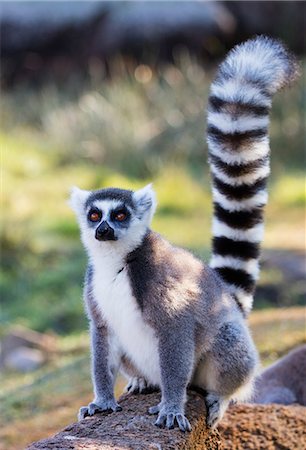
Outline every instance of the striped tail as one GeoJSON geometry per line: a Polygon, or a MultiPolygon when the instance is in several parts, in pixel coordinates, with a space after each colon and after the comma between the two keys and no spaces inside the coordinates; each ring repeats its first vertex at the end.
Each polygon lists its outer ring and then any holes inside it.
{"type": "Polygon", "coordinates": [[[290,55],[280,42],[263,36],[259,36],[234,48],[221,65],[211,88],[208,106],[208,123],[207,134],[214,206],[213,227],[213,250],[210,266],[216,270],[230,289],[245,315],[251,311],[256,282],[259,275],[259,252],[264,230],[263,219],[264,208],[268,197],[266,186],[270,169],[268,125],[273,94],[296,78],[298,71],[298,65],[294,57],[290,55]]]}

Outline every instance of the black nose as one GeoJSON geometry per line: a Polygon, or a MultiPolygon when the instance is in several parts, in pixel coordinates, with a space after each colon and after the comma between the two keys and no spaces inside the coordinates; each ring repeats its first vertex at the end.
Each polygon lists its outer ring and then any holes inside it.
{"type": "Polygon", "coordinates": [[[111,227],[109,225],[106,221],[103,221],[98,227],[96,230],[95,234],[95,238],[100,241],[112,240],[116,240],[114,233],[114,229],[111,227]]]}

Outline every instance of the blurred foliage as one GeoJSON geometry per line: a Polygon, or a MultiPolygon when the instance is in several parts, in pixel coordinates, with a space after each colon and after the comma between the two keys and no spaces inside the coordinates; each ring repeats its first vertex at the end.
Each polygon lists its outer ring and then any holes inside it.
{"type": "MultiPolygon", "coordinates": [[[[15,91],[2,93],[0,143],[2,151],[1,286],[1,310],[0,333],[4,333],[11,323],[17,322],[38,330],[58,333],[60,352],[51,363],[31,374],[23,375],[10,372],[2,375],[0,400],[7,425],[2,434],[5,449],[22,448],[26,442],[39,438],[72,421],[79,406],[90,400],[92,390],[89,374],[89,359],[84,350],[89,345],[82,302],[82,280],[87,258],[81,246],[76,220],[67,204],[70,186],[75,185],[87,189],[114,186],[135,189],[153,180],[160,205],[153,221],[153,227],[174,243],[186,247],[207,260],[210,252],[211,226],[211,196],[204,135],[205,123],[205,106],[212,74],[207,73],[185,54],[174,66],[166,66],[155,74],[146,66],[139,66],[134,70],[122,69],[119,62],[110,81],[103,81],[96,77],[85,84],[75,79],[61,85],[48,85],[36,90],[28,86],[19,86],[15,91]]],[[[274,101],[271,126],[272,172],[270,186],[270,202],[267,208],[264,248],[303,250],[305,245],[304,206],[305,202],[304,175],[304,124],[305,94],[302,80],[291,89],[281,94],[274,101]]],[[[304,340],[304,322],[302,308],[283,311],[256,311],[251,318],[255,339],[266,363],[304,340]]],[[[276,270],[270,269],[262,272],[261,285],[275,285],[281,292],[277,305],[291,306],[302,302],[297,283],[287,286],[287,280],[276,270]]],[[[258,306],[272,306],[268,296],[259,299],[258,306]]]]}
{"type": "MultiPolygon", "coordinates": [[[[169,65],[154,74],[148,66],[138,66],[135,71],[125,69],[124,77],[114,76],[109,83],[95,78],[85,84],[75,80],[64,85],[50,85],[34,90],[28,86],[20,86],[13,92],[2,94],[0,142],[2,150],[3,179],[1,235],[2,263],[1,285],[2,297],[1,329],[14,320],[39,330],[53,330],[61,334],[84,329],[86,323],[81,300],[81,281],[87,261],[79,240],[76,222],[66,202],[70,186],[76,184],[82,188],[91,189],[108,186],[119,186],[125,188],[138,188],[153,179],[160,204],[152,227],[175,243],[189,248],[201,256],[208,257],[210,243],[211,197],[204,136],[205,122],[205,106],[212,74],[208,74],[185,54],[181,58],[176,66],[169,65]]],[[[303,170],[304,154],[304,93],[302,81],[277,97],[273,108],[271,130],[272,162],[271,199],[267,214],[267,229],[265,245],[272,247],[304,248],[303,208],[305,199],[303,170]]],[[[120,72],[117,66],[114,74],[120,72]]]]}

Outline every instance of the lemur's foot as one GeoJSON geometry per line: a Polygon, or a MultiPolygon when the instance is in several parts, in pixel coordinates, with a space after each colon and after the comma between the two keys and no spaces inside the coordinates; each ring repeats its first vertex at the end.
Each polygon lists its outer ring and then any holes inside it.
{"type": "Polygon", "coordinates": [[[155,425],[161,428],[165,427],[169,429],[173,429],[177,424],[180,430],[184,432],[188,431],[189,433],[191,430],[191,426],[188,420],[182,412],[173,408],[173,411],[169,410],[161,405],[161,403],[157,405],[149,408],[149,414],[158,414],[157,421],[156,419],[155,425]]]}
{"type": "Polygon", "coordinates": [[[155,425],[161,428],[165,427],[169,429],[173,429],[177,423],[180,430],[184,432],[188,431],[189,433],[191,430],[191,426],[188,420],[185,416],[185,415],[181,413],[177,413],[173,412],[165,413],[160,412],[157,419],[155,423],[155,425]]]}
{"type": "Polygon", "coordinates": [[[217,394],[213,393],[208,393],[205,397],[205,401],[207,412],[206,423],[208,427],[215,428],[222,418],[229,402],[229,401],[221,397],[217,394]]]}
{"type": "Polygon", "coordinates": [[[122,410],[122,407],[114,400],[110,400],[108,401],[104,401],[98,402],[96,403],[92,402],[87,406],[82,407],[79,409],[78,418],[79,421],[87,417],[88,416],[92,416],[97,413],[106,412],[117,412],[122,410]]]}
{"type": "Polygon", "coordinates": [[[137,393],[146,394],[151,393],[159,389],[157,388],[159,387],[150,384],[142,377],[134,377],[130,378],[128,383],[125,388],[125,392],[127,392],[131,394],[139,394],[137,393]]]}

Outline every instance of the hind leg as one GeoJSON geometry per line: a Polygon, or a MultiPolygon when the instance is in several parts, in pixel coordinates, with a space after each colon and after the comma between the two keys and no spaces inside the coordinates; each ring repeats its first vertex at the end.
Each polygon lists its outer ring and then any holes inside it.
{"type": "Polygon", "coordinates": [[[206,423],[208,427],[215,428],[222,418],[228,406],[230,401],[230,397],[225,397],[217,393],[213,392],[208,392],[205,397],[205,401],[207,412],[206,423]]]}
{"type": "Polygon", "coordinates": [[[192,384],[206,391],[205,399],[207,410],[207,425],[214,428],[222,418],[226,410],[229,403],[232,399],[243,399],[251,389],[253,377],[257,363],[257,353],[248,331],[246,327],[242,324],[236,323],[226,323],[220,329],[214,341],[211,351],[204,354],[195,372],[192,384]]]}
{"type": "Polygon", "coordinates": [[[206,419],[207,426],[214,428],[222,418],[231,399],[231,396],[220,387],[218,382],[219,374],[216,369],[213,357],[207,353],[204,358],[199,362],[190,387],[204,396],[207,414],[206,419]]]}

